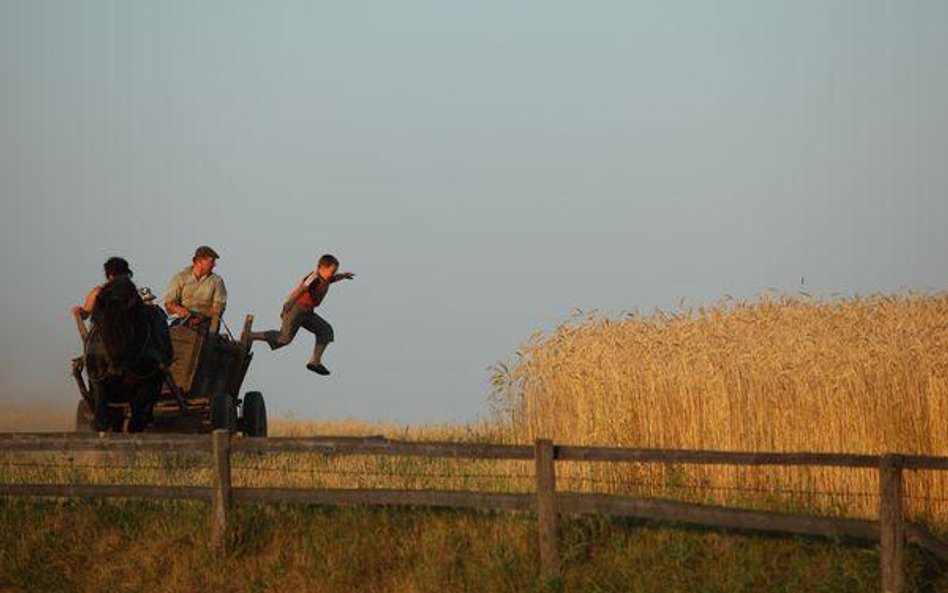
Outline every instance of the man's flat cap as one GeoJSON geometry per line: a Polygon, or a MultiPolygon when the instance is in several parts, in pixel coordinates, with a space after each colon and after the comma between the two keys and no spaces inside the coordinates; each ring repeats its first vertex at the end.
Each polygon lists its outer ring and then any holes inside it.
{"type": "Polygon", "coordinates": [[[195,251],[193,258],[195,260],[210,257],[216,259],[220,257],[215,250],[208,246],[204,245],[197,248],[195,251]]]}

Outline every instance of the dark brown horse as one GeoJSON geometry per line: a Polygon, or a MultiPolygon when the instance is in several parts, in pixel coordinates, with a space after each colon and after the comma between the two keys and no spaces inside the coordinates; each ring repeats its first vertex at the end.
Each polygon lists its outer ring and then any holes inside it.
{"type": "Polygon", "coordinates": [[[128,432],[139,432],[145,428],[161,389],[165,370],[171,359],[170,342],[164,313],[156,307],[144,304],[133,282],[127,277],[121,276],[107,282],[99,292],[92,313],[93,328],[85,345],[86,366],[96,403],[92,425],[95,431],[121,430],[122,426],[110,413],[110,404],[130,404],[131,416],[127,428],[128,432]]]}

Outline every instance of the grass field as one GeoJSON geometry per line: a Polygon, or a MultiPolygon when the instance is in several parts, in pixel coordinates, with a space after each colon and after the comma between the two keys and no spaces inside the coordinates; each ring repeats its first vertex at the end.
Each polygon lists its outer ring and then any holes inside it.
{"type": "MultiPolygon", "coordinates": [[[[537,577],[535,525],[529,517],[504,514],[299,506],[274,507],[238,506],[231,551],[221,555],[206,546],[207,507],[200,504],[0,501],[0,591],[151,592],[155,591],[256,593],[260,591],[401,593],[442,592],[536,592],[543,591],[656,593],[798,591],[835,593],[878,592],[878,559],[876,551],[827,541],[717,533],[699,530],[662,528],[634,522],[568,518],[562,526],[563,579],[558,583],[545,583],[537,577]]],[[[948,582],[929,559],[914,550],[909,553],[908,572],[911,591],[948,591],[948,582]]]]}
{"type": "MultiPolygon", "coordinates": [[[[438,591],[669,591],[789,591],[864,592],[879,590],[877,549],[839,541],[717,532],[623,520],[564,517],[560,528],[563,580],[550,584],[537,578],[536,523],[530,515],[381,508],[237,505],[230,551],[220,555],[207,547],[208,506],[200,503],[160,503],[84,500],[35,502],[7,500],[0,502],[0,592],[11,591],[372,591],[396,593],[438,591]]],[[[467,462],[370,457],[337,459],[307,455],[283,455],[264,459],[237,455],[234,461],[234,484],[327,487],[365,487],[443,488],[528,491],[533,489],[531,462],[467,462]]],[[[0,465],[1,481],[116,483],[209,484],[206,453],[188,456],[132,458],[118,454],[46,455],[26,460],[25,466],[0,465]]],[[[274,423],[274,434],[376,435],[417,440],[476,440],[484,436],[468,427],[413,427],[282,421],[274,423]]],[[[948,591],[948,570],[918,549],[911,549],[907,569],[911,591],[948,591]]],[[[786,509],[787,501],[769,500],[763,506],[786,509]]]]}
{"type": "MultiPolygon", "coordinates": [[[[749,303],[728,302],[696,311],[618,318],[582,316],[524,344],[515,360],[495,369],[497,421],[472,425],[410,426],[270,419],[272,436],[380,435],[395,439],[529,444],[539,436],[570,444],[761,451],[948,454],[948,295],[907,295],[819,302],[806,299],[765,299],[749,303]]],[[[0,519],[0,590],[255,591],[536,591],[545,585],[537,580],[534,522],[518,515],[376,509],[240,506],[233,551],[218,559],[205,545],[207,508],[202,505],[78,501],[59,503],[4,502],[0,519]]],[[[873,591],[878,589],[877,551],[844,543],[672,529],[624,521],[568,518],[563,525],[564,591],[873,591]]],[[[738,468],[673,464],[586,464],[558,463],[556,480],[561,490],[638,494],[736,506],[874,518],[878,510],[878,486],[875,470],[738,468]]],[[[345,457],[298,454],[267,456],[237,455],[234,459],[234,485],[348,488],[426,488],[524,492],[534,489],[532,462],[431,460],[374,456],[345,457]]],[[[0,458],[0,481],[206,485],[211,481],[206,453],[127,458],[116,453],[15,456],[0,458]]],[[[948,532],[948,481],[942,472],[910,472],[905,476],[909,517],[948,532]]],[[[70,430],[74,403],[53,409],[41,403],[31,406],[0,405],[0,430],[70,430]]],[[[944,568],[915,549],[908,567],[914,591],[948,591],[944,568]]]]}

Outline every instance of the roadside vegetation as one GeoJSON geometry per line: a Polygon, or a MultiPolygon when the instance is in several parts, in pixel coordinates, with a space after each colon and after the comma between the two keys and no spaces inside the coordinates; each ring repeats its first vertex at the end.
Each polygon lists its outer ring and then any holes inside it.
{"type": "MultiPolygon", "coordinates": [[[[410,426],[270,420],[271,436],[346,435],[404,439],[527,444],[546,436],[561,444],[749,451],[948,454],[948,294],[841,299],[825,302],[802,298],[767,298],[747,303],[728,301],[694,311],[621,316],[578,315],[552,332],[537,334],[521,347],[515,359],[494,369],[496,419],[474,425],[410,426]]],[[[238,505],[231,550],[223,554],[207,548],[207,506],[202,504],[119,501],[28,501],[0,500],[0,592],[9,591],[461,591],[541,591],[552,585],[538,581],[535,521],[523,515],[421,510],[238,505]]],[[[562,521],[563,580],[551,588],[570,591],[876,591],[879,583],[877,550],[850,542],[717,532],[622,520],[570,517],[562,521]]],[[[678,464],[605,464],[565,462],[556,465],[559,490],[641,495],[743,507],[854,517],[877,517],[879,489],[876,470],[694,466],[678,464]]],[[[526,492],[535,489],[532,462],[284,454],[267,456],[239,454],[233,460],[233,485],[327,488],[418,488],[526,492]]],[[[211,477],[207,452],[190,455],[50,454],[0,456],[0,482],[208,485],[211,477]]],[[[909,518],[948,534],[948,472],[907,472],[905,485],[909,518]]],[[[911,547],[908,570],[911,591],[948,591],[945,567],[911,547]]]]}
{"type": "MultiPolygon", "coordinates": [[[[537,578],[535,524],[529,517],[505,514],[418,510],[238,505],[231,551],[218,554],[206,544],[207,507],[197,503],[103,502],[33,502],[0,500],[0,591],[147,592],[325,592],[358,591],[367,593],[466,592],[532,592],[549,591],[653,593],[796,591],[836,593],[865,593],[878,591],[878,554],[873,550],[838,542],[738,534],[654,526],[630,521],[570,518],[562,523],[563,579],[551,584],[537,578]]],[[[912,549],[908,569],[911,591],[945,591],[948,584],[924,555],[912,549]]]]}

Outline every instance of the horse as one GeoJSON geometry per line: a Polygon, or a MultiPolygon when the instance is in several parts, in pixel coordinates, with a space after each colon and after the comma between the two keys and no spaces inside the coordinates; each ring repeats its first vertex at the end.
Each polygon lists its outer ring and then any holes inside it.
{"type": "Polygon", "coordinates": [[[132,280],[124,275],[108,281],[99,292],[92,313],[92,329],[85,343],[84,354],[86,367],[95,401],[95,407],[92,428],[98,431],[121,431],[124,418],[111,413],[109,404],[130,403],[131,415],[127,429],[131,433],[142,431],[151,419],[153,407],[159,396],[165,377],[165,370],[171,361],[171,345],[165,313],[155,306],[145,304],[132,280]]]}

